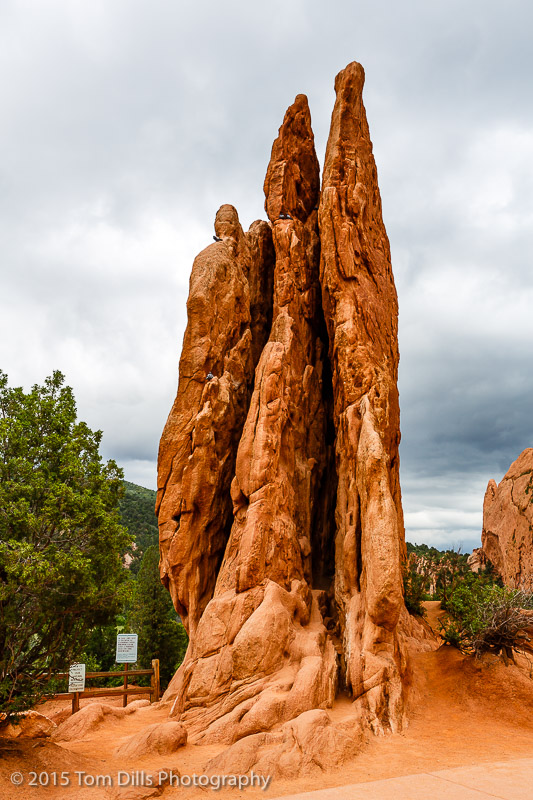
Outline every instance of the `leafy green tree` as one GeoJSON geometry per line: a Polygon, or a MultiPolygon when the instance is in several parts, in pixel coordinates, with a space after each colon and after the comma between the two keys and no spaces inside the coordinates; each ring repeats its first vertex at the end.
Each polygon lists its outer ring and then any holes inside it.
{"type": "Polygon", "coordinates": [[[150,668],[152,659],[159,658],[161,685],[166,686],[184,657],[188,642],[187,634],[175,611],[169,593],[160,581],[159,568],[159,553],[158,546],[152,545],[145,551],[137,577],[133,594],[132,608],[129,623],[129,629],[138,633],[138,644],[139,666],[143,669],[150,668]]]}
{"type": "Polygon", "coordinates": [[[123,555],[131,538],[119,522],[118,504],[122,491],[122,473],[113,460],[103,464],[99,451],[102,434],[77,421],[76,406],[72,390],[64,385],[64,376],[58,371],[27,393],[21,388],[8,388],[7,375],[0,371],[0,711],[8,713],[28,708],[46,688],[46,680],[53,672],[63,670],[82,653],[91,628],[109,624],[120,610],[127,572],[123,565],[123,555]]]}

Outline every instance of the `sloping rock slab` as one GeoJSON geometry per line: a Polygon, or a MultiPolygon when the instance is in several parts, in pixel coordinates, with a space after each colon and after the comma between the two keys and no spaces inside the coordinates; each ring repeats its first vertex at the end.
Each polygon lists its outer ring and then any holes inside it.
{"type": "Polygon", "coordinates": [[[260,733],[241,739],[226,750],[209,761],[204,769],[207,774],[246,774],[252,770],[257,774],[277,779],[287,779],[335,769],[354,757],[360,748],[362,737],[361,728],[358,718],[354,717],[350,726],[351,730],[347,730],[346,722],[341,726],[337,726],[332,723],[326,711],[315,709],[301,714],[293,720],[286,723],[278,731],[260,733]]]}
{"type": "Polygon", "coordinates": [[[115,749],[114,755],[121,758],[130,759],[156,754],[161,755],[172,753],[187,743],[187,730],[183,725],[177,722],[170,721],[162,723],[156,723],[129,737],[115,749]]]}
{"type": "Polygon", "coordinates": [[[27,738],[41,738],[50,736],[56,729],[58,725],[50,719],[37,711],[31,710],[18,715],[18,719],[15,723],[2,724],[0,721],[0,737],[14,739],[22,737],[27,738]]]}
{"type": "Polygon", "coordinates": [[[126,715],[127,709],[115,707],[100,703],[93,703],[82,708],[59,726],[54,735],[55,741],[70,741],[82,738],[98,729],[103,724],[107,717],[112,717],[119,718],[126,715]]]}

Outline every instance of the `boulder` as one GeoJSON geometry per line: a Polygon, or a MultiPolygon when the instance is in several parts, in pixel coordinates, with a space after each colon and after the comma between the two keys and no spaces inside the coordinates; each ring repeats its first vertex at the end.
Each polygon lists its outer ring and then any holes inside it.
{"type": "Polygon", "coordinates": [[[0,737],[12,739],[21,738],[42,738],[50,736],[54,733],[57,728],[56,723],[42,714],[34,710],[30,710],[15,715],[16,719],[6,724],[0,720],[0,737]]]}
{"type": "Polygon", "coordinates": [[[90,703],[83,707],[58,726],[53,738],[57,741],[71,741],[82,738],[88,734],[95,732],[108,718],[121,718],[126,715],[127,709],[108,705],[101,703],[90,703]]]}
{"type": "Polygon", "coordinates": [[[482,547],[478,548],[474,548],[468,558],[467,563],[469,567],[472,572],[477,573],[481,572],[485,570],[489,562],[485,553],[482,547]]]}
{"type": "Polygon", "coordinates": [[[290,779],[303,775],[310,776],[342,767],[344,763],[354,757],[360,749],[362,741],[358,720],[347,721],[342,725],[333,725],[325,710],[312,710],[303,713],[285,724],[278,731],[259,733],[242,739],[209,761],[204,769],[207,774],[222,774],[235,773],[244,775],[253,770],[256,774],[274,779],[290,779]]]}
{"type": "Polygon", "coordinates": [[[181,723],[170,721],[153,724],[125,739],[114,751],[114,756],[127,760],[153,755],[163,755],[172,753],[187,743],[187,730],[181,723]]]}

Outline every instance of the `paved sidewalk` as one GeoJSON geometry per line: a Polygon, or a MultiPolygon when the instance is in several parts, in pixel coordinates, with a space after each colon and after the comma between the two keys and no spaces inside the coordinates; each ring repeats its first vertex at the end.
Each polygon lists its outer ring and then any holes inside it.
{"type": "Polygon", "coordinates": [[[469,767],[462,767],[410,775],[394,778],[331,788],[294,795],[285,796],[278,800],[482,800],[488,798],[498,798],[502,800],[533,800],[533,757],[501,762],[491,762],[469,767]]]}

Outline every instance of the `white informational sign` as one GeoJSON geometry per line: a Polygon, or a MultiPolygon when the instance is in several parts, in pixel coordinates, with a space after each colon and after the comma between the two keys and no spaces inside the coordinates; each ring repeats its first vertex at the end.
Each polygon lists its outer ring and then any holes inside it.
{"type": "Polygon", "coordinates": [[[69,666],[69,683],[68,692],[83,692],[85,688],[85,678],[86,666],[82,663],[75,663],[69,666]]]}
{"type": "Polygon", "coordinates": [[[135,663],[137,660],[137,652],[138,634],[117,634],[116,651],[116,662],[125,664],[128,663],[135,663]]]}

